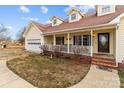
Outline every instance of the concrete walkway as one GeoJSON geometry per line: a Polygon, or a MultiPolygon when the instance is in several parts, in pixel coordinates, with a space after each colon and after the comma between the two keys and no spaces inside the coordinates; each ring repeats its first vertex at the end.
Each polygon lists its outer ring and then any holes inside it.
{"type": "Polygon", "coordinates": [[[90,70],[86,76],[82,81],[77,84],[71,87],[74,88],[116,88],[120,87],[120,82],[119,78],[118,73],[116,70],[112,70],[112,72],[103,70],[101,69],[96,68],[95,64],[94,66],[93,64],[90,69],[90,70]]]}
{"type": "Polygon", "coordinates": [[[6,63],[6,61],[4,60],[0,60],[0,88],[33,88],[34,86],[29,83],[15,74],[7,68],[6,63]]]}

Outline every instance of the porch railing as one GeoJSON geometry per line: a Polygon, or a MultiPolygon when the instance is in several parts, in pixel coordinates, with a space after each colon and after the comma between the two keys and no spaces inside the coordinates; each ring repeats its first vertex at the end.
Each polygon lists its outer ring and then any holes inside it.
{"type": "Polygon", "coordinates": [[[78,54],[83,55],[90,55],[91,53],[91,46],[87,46],[77,45],[70,45],[70,53],[78,54]]]}
{"type": "Polygon", "coordinates": [[[48,47],[48,51],[61,52],[67,52],[67,45],[54,45],[56,46],[52,45],[45,45],[48,47]]]}
{"type": "MultiPolygon", "coordinates": [[[[69,53],[75,54],[86,55],[90,56],[91,52],[91,46],[87,46],[75,45],[69,45],[69,53]]],[[[44,45],[46,46],[48,51],[59,52],[63,52],[68,53],[68,45],[54,45],[56,46],[52,45],[44,45]]]]}

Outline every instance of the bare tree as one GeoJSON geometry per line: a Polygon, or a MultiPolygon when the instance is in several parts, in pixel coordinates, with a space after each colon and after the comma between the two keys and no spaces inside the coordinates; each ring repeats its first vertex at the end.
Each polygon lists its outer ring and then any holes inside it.
{"type": "Polygon", "coordinates": [[[24,27],[24,28],[20,30],[17,34],[17,41],[18,41],[22,44],[24,44],[24,39],[23,35],[26,29],[26,27],[24,27]]]}
{"type": "Polygon", "coordinates": [[[5,40],[7,40],[8,36],[7,33],[8,29],[2,24],[0,24],[0,41],[5,40]]]}

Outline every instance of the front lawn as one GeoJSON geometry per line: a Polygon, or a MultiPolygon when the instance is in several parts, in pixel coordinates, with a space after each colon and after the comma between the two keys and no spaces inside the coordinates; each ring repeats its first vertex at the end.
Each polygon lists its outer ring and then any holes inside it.
{"type": "Polygon", "coordinates": [[[119,79],[120,77],[120,82],[121,86],[120,87],[124,88],[124,69],[121,69],[121,67],[118,71],[119,79]]]}
{"type": "Polygon", "coordinates": [[[7,63],[8,68],[18,75],[32,84],[37,87],[53,88],[54,87],[70,87],[75,84],[82,80],[86,75],[88,72],[90,68],[90,64],[75,64],[75,62],[71,60],[68,59],[56,58],[51,59],[49,56],[33,55],[29,55],[28,57],[22,58],[16,58],[9,61],[7,63]]]}
{"type": "Polygon", "coordinates": [[[10,59],[14,58],[18,56],[27,56],[28,54],[28,52],[25,52],[24,49],[20,48],[12,49],[14,48],[7,48],[3,49],[0,49],[0,59],[10,59]]]}

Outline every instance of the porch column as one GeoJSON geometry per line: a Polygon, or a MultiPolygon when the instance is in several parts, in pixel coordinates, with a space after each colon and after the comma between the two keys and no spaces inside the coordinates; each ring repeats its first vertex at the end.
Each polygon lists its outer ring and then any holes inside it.
{"type": "Polygon", "coordinates": [[[91,56],[93,56],[93,30],[91,30],[91,56]]]}
{"type": "Polygon", "coordinates": [[[118,44],[119,46],[118,41],[118,26],[117,24],[115,31],[115,39],[116,37],[115,41],[116,40],[115,42],[116,46],[115,44],[116,49],[115,53],[116,59],[116,66],[118,66],[118,48],[119,50],[118,44]]]}
{"type": "Polygon", "coordinates": [[[67,47],[67,52],[70,53],[70,34],[68,32],[67,37],[68,42],[67,47]]]}
{"type": "Polygon", "coordinates": [[[55,47],[56,43],[56,37],[54,33],[53,38],[53,44],[55,47]]]}

